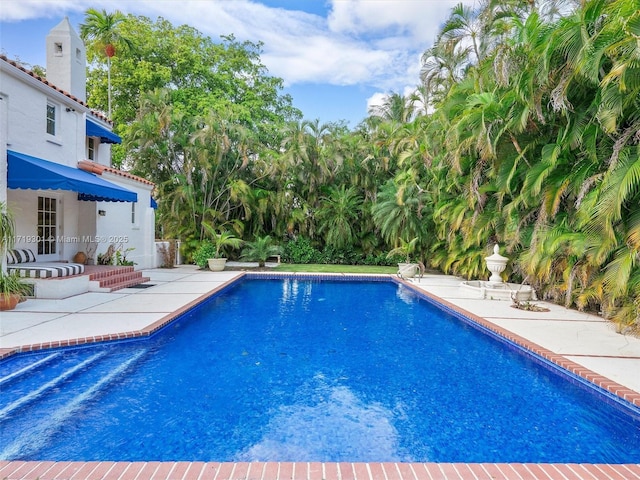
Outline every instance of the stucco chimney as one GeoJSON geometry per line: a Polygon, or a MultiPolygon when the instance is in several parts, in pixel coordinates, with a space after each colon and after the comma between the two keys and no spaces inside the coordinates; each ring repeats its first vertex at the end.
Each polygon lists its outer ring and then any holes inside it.
{"type": "Polygon", "coordinates": [[[47,59],[46,72],[47,80],[86,103],[86,49],[83,42],[70,23],[67,16],[61,22],[50,31],[46,38],[46,47],[47,59]]]}

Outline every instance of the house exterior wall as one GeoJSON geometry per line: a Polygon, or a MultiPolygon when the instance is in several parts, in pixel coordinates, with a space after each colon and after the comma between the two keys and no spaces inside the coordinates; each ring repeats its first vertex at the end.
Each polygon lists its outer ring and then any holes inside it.
{"type": "MultiPolygon", "coordinates": [[[[2,83],[0,83],[0,202],[7,203],[7,149],[8,123],[8,117],[7,96],[2,93],[2,83]]],[[[0,264],[4,269],[4,259],[0,257],[0,264]]]]}
{"type": "Polygon", "coordinates": [[[117,175],[105,173],[101,176],[106,180],[120,185],[138,194],[138,200],[135,204],[135,214],[132,219],[132,203],[126,202],[97,202],[97,212],[103,211],[103,215],[97,214],[96,233],[97,253],[105,253],[111,244],[126,254],[126,259],[134,262],[137,268],[143,267],[148,268],[156,266],[154,230],[155,226],[155,213],[150,204],[152,186],[125,179],[119,180],[117,175]]]}
{"type": "MultiPolygon", "coordinates": [[[[4,58],[0,60],[0,201],[6,201],[16,217],[16,248],[31,248],[42,261],[72,261],[77,251],[85,251],[97,239],[97,253],[105,252],[112,240],[123,239],[123,249],[131,249],[126,258],[136,263],[136,268],[151,268],[155,266],[155,212],[150,207],[150,197],[153,185],[121,175],[103,173],[103,179],[137,193],[139,198],[136,203],[137,223],[131,223],[131,202],[79,201],[76,192],[59,190],[47,191],[7,189],[7,149],[78,169],[78,162],[88,158],[88,138],[86,134],[86,122],[87,118],[110,130],[110,126],[101,115],[95,113],[85,104],[77,100],[85,97],[75,92],[60,91],[62,87],[37,78],[4,58]],[[55,254],[37,255],[38,196],[55,198],[59,208],[56,228],[57,248],[55,254]],[[47,104],[55,106],[55,136],[47,133],[47,104]],[[105,211],[105,216],[98,215],[98,211],[105,211]]],[[[96,153],[92,161],[105,166],[111,166],[111,146],[95,138],[96,153]]],[[[71,72],[70,88],[77,89],[77,77],[71,72]]],[[[77,44],[72,43],[69,48],[74,52],[77,44]]]]}
{"type": "MultiPolygon", "coordinates": [[[[51,94],[44,89],[35,88],[38,81],[18,70],[11,75],[10,65],[0,61],[2,68],[1,74],[0,91],[7,109],[7,149],[15,151],[69,166],[75,167],[79,158],[85,158],[85,132],[84,119],[88,110],[50,88],[51,94]],[[46,119],[48,102],[56,107],[56,135],[47,134],[46,119]]],[[[6,185],[6,175],[3,179],[6,185]]]]}

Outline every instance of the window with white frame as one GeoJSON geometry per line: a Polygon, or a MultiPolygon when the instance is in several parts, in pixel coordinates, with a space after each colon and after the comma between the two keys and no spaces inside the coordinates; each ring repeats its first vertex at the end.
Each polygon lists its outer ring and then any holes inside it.
{"type": "Polygon", "coordinates": [[[46,132],[54,137],[56,134],[56,106],[51,103],[47,103],[46,112],[46,132]]]}
{"type": "Polygon", "coordinates": [[[95,139],[90,137],[88,139],[88,145],[87,158],[92,161],[95,161],[96,156],[95,155],[95,139]]]}

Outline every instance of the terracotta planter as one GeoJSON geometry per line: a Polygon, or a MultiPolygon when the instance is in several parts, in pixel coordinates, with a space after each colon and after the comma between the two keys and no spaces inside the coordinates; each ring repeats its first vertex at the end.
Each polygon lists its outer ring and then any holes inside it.
{"type": "Polygon", "coordinates": [[[225,267],[226,262],[227,258],[210,258],[212,259],[208,259],[208,265],[210,270],[213,271],[223,271],[225,267]]]}
{"type": "Polygon", "coordinates": [[[0,311],[13,310],[19,302],[21,298],[21,296],[17,294],[10,294],[7,296],[0,294],[0,311]]]}
{"type": "Polygon", "coordinates": [[[86,262],[87,258],[86,254],[84,252],[80,251],[73,257],[73,262],[76,263],[83,264],[86,262]]]}

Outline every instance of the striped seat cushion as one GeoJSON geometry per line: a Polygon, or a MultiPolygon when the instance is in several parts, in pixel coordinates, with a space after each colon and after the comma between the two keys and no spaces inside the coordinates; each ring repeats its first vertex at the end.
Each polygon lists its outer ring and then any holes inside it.
{"type": "Polygon", "coordinates": [[[8,265],[15,264],[36,262],[36,258],[34,252],[29,249],[15,249],[11,250],[8,250],[6,256],[6,261],[8,265]]]}
{"type": "Polygon", "coordinates": [[[84,265],[75,263],[61,263],[51,262],[47,263],[43,262],[35,262],[31,263],[22,263],[11,265],[7,265],[7,271],[17,273],[20,277],[27,278],[51,278],[62,277],[80,274],[84,272],[84,265]]]}

